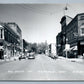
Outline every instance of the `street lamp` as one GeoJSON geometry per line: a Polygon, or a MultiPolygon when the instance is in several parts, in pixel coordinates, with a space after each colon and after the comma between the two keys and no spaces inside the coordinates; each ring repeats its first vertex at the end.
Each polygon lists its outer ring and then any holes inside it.
{"type": "Polygon", "coordinates": [[[78,50],[79,42],[78,37],[79,39],[79,34],[75,32],[74,34],[73,32],[74,36],[75,38],[76,36],[76,41],[78,42],[77,45],[77,56],[78,54],[78,50]]]}
{"type": "Polygon", "coordinates": [[[67,52],[68,52],[70,48],[70,44],[68,44],[68,38],[66,38],[65,50],[66,52],[66,59],[68,56],[67,52]]]}
{"type": "Polygon", "coordinates": [[[14,58],[15,56],[16,51],[15,48],[15,42],[14,44],[14,58]]]}
{"type": "Polygon", "coordinates": [[[58,44],[57,47],[57,54],[60,55],[59,53],[61,53],[58,51],[61,51],[60,48],[61,50],[60,46],[61,48],[61,44],[58,44]]]}

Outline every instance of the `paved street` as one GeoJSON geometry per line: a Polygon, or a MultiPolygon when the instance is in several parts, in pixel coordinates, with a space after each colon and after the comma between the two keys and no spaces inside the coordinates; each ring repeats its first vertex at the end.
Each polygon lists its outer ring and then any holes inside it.
{"type": "Polygon", "coordinates": [[[41,54],[35,56],[37,57],[35,59],[27,60],[29,59],[24,60],[23,58],[20,62],[19,60],[5,63],[1,63],[0,66],[0,80],[84,80],[84,64],[79,63],[75,62],[72,62],[68,60],[64,59],[58,59],[54,60],[47,56],[43,55],[39,55],[41,54]]]}

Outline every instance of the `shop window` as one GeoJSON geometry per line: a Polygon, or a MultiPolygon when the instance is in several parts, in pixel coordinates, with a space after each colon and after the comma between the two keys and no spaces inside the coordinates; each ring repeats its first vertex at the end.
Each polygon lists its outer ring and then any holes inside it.
{"type": "Polygon", "coordinates": [[[84,28],[82,28],[82,34],[84,34],[84,28]]]}
{"type": "Polygon", "coordinates": [[[0,40],[1,38],[1,29],[0,31],[0,40]]]}
{"type": "Polygon", "coordinates": [[[2,37],[2,28],[1,30],[1,39],[2,37]]]}
{"type": "Polygon", "coordinates": [[[3,46],[3,43],[1,41],[0,46],[3,46]]]}
{"type": "Polygon", "coordinates": [[[2,29],[0,29],[0,40],[2,37],[2,29]]]}
{"type": "Polygon", "coordinates": [[[82,16],[81,15],[80,20],[84,20],[84,16],[82,16]]]}
{"type": "Polygon", "coordinates": [[[84,28],[81,28],[80,34],[83,35],[84,35],[84,28]]]}

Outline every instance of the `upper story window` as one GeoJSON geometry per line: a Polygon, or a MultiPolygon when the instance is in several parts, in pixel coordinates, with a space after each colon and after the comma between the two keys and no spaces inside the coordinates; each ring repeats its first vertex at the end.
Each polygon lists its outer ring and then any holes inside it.
{"type": "Polygon", "coordinates": [[[84,26],[83,24],[80,28],[80,35],[83,36],[84,36],[84,26]]]}
{"type": "Polygon", "coordinates": [[[0,40],[1,38],[1,28],[0,30],[0,40]]]}
{"type": "Polygon", "coordinates": [[[3,37],[2,33],[2,29],[0,29],[0,39],[4,38],[3,37]]]}
{"type": "Polygon", "coordinates": [[[83,35],[84,33],[84,28],[81,28],[82,32],[83,35]]]}
{"type": "Polygon", "coordinates": [[[84,20],[84,16],[80,16],[80,20],[84,20]]]}

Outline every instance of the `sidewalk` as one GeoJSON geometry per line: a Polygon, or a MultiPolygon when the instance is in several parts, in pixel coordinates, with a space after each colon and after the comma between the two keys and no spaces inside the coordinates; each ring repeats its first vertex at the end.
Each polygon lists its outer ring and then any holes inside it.
{"type": "Polygon", "coordinates": [[[61,57],[60,55],[59,59],[67,60],[67,61],[80,63],[84,64],[84,59],[82,58],[69,58],[61,57]]]}
{"type": "Polygon", "coordinates": [[[0,60],[0,64],[2,64],[10,62],[9,60],[0,60]]]}
{"type": "Polygon", "coordinates": [[[70,59],[66,59],[72,62],[83,63],[84,65],[84,59],[78,58],[68,58],[70,59]]]}
{"type": "Polygon", "coordinates": [[[3,59],[1,60],[0,58],[0,64],[8,63],[13,61],[15,60],[9,59],[3,59]]]}

